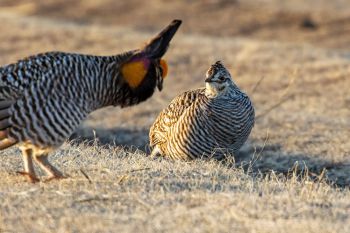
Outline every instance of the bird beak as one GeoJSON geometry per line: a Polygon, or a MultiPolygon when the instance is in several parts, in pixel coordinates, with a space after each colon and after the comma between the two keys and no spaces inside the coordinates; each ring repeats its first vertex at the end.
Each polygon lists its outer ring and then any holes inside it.
{"type": "Polygon", "coordinates": [[[153,59],[157,59],[162,57],[166,52],[170,42],[173,37],[178,29],[182,22],[181,20],[173,20],[169,25],[149,42],[147,44],[144,48],[143,51],[146,56],[147,57],[153,59]]]}
{"type": "Polygon", "coordinates": [[[205,79],[205,82],[208,83],[213,82],[212,79],[212,77],[209,77],[205,79]]]}
{"type": "Polygon", "coordinates": [[[157,87],[159,91],[162,91],[163,87],[163,80],[159,80],[157,84],[157,87]]]}

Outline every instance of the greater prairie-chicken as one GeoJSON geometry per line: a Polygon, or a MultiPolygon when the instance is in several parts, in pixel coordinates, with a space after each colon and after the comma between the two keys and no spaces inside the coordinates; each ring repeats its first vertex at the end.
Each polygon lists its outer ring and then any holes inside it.
{"type": "Polygon", "coordinates": [[[4,149],[17,144],[22,151],[25,171],[20,173],[27,176],[31,182],[39,181],[33,167],[33,160],[49,175],[49,179],[63,177],[62,173],[48,162],[48,153],[59,147],[77,128],[81,122],[88,114],[97,109],[110,105],[124,107],[135,105],[151,97],[157,86],[160,91],[162,89],[163,79],[167,74],[167,63],[161,58],[165,53],[172,38],[181,24],[181,20],[175,20],[142,48],[111,56],[98,56],[57,52],[51,52],[40,54],[26,58],[15,63],[0,68],[0,149],[4,149]]]}
{"type": "Polygon", "coordinates": [[[151,156],[159,155],[176,159],[190,159],[206,157],[212,157],[220,159],[237,151],[246,141],[254,125],[254,119],[255,115],[253,106],[248,96],[238,88],[238,87],[233,81],[229,72],[219,60],[209,68],[206,74],[205,87],[185,92],[176,97],[167,108],[162,111],[157,118],[151,128],[149,134],[152,151],[151,156]]]}

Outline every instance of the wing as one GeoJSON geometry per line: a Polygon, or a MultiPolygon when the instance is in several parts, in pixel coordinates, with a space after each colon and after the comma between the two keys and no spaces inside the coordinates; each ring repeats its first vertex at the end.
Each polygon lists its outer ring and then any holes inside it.
{"type": "Polygon", "coordinates": [[[60,52],[47,52],[49,53],[44,53],[33,56],[20,60],[16,63],[7,65],[0,68],[0,100],[15,100],[19,98],[24,92],[33,82],[40,81],[40,79],[61,64],[64,57],[68,55],[68,54],[60,52]]]}
{"type": "MultiPolygon", "coordinates": [[[[0,128],[0,139],[5,142],[10,141],[12,144],[20,142],[29,142],[35,145],[43,148],[48,147],[55,147],[61,145],[76,129],[89,112],[87,104],[85,100],[82,81],[74,77],[68,78],[63,76],[51,77],[48,75],[41,77],[40,81],[33,82],[13,104],[7,108],[3,108],[0,112],[0,117],[1,121],[0,128]]],[[[0,101],[0,108],[1,104],[7,101],[0,101]]],[[[0,145],[0,149],[7,148],[0,145]]]]}
{"type": "Polygon", "coordinates": [[[152,147],[157,144],[161,144],[166,142],[167,138],[167,134],[170,128],[174,126],[185,111],[188,108],[192,105],[199,96],[204,95],[204,88],[199,88],[201,89],[192,90],[185,92],[174,98],[168,106],[168,107],[163,110],[159,115],[152,126],[150,130],[150,146],[152,147]]]}

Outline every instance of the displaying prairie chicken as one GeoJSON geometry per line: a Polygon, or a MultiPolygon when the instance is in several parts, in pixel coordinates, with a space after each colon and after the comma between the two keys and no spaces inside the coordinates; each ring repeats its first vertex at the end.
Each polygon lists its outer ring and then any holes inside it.
{"type": "Polygon", "coordinates": [[[24,163],[24,172],[20,173],[27,176],[31,182],[39,181],[33,167],[33,160],[49,175],[49,179],[63,177],[62,173],[49,163],[47,154],[60,146],[77,128],[81,122],[88,114],[97,109],[110,105],[125,107],[135,105],[151,97],[157,86],[160,91],[162,89],[163,79],[167,74],[167,63],[161,58],[165,53],[172,38],[181,24],[181,20],[175,20],[142,48],[113,56],[98,56],[66,53],[60,52],[51,52],[35,55],[6,66],[0,68],[0,149],[4,149],[17,144],[22,151],[24,163]]]}
{"type": "Polygon", "coordinates": [[[246,141],[254,125],[254,121],[255,115],[253,106],[248,96],[240,90],[233,81],[229,72],[219,60],[209,68],[207,72],[205,82],[207,87],[185,92],[176,97],[167,108],[162,111],[152,126],[149,134],[152,151],[151,156],[159,155],[176,159],[192,159],[206,157],[210,157],[221,159],[227,155],[236,152],[246,141]]]}

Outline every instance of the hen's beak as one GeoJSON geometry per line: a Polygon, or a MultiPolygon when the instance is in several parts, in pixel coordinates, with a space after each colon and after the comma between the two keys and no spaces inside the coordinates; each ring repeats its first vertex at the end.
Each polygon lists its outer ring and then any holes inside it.
{"type": "Polygon", "coordinates": [[[205,79],[205,82],[208,83],[213,82],[212,77],[209,77],[205,79]]]}

